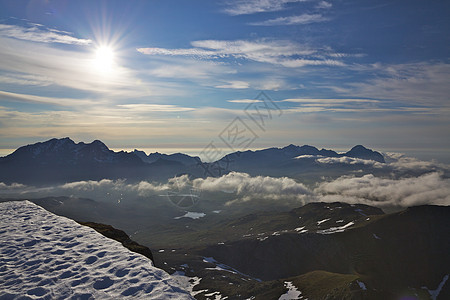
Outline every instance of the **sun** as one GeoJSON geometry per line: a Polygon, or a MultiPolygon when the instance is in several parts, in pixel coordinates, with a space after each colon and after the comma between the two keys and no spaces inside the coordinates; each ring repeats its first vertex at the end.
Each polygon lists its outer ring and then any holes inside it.
{"type": "Polygon", "coordinates": [[[96,49],[94,63],[95,67],[98,71],[103,73],[107,73],[112,71],[115,63],[115,56],[114,51],[111,47],[107,46],[101,46],[96,49]]]}

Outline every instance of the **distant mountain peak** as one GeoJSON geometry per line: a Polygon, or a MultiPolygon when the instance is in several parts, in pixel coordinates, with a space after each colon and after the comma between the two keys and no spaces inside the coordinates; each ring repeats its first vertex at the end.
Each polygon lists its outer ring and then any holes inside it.
{"type": "Polygon", "coordinates": [[[385,161],[383,155],[376,151],[374,151],[365,147],[361,145],[356,145],[349,151],[344,154],[346,156],[357,158],[373,160],[375,161],[384,163],[385,161]]]}
{"type": "Polygon", "coordinates": [[[358,151],[371,150],[367,148],[362,145],[357,145],[353,147],[350,151],[358,151]]]}
{"type": "Polygon", "coordinates": [[[109,150],[109,149],[102,141],[98,140],[95,140],[91,143],[86,145],[88,145],[93,146],[97,148],[99,148],[103,150],[109,150]]]}

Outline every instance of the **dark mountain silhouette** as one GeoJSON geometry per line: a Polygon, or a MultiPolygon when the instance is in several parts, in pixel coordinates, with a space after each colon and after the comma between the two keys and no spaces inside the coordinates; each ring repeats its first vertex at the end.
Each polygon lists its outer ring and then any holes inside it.
{"type": "Polygon", "coordinates": [[[194,157],[181,153],[177,153],[171,154],[169,155],[156,152],[155,153],[151,153],[148,155],[143,151],[142,151],[135,149],[133,152],[145,162],[149,163],[153,163],[160,159],[162,159],[168,161],[173,161],[178,162],[186,166],[196,165],[197,164],[201,161],[199,157],[194,157]]]}
{"type": "Polygon", "coordinates": [[[216,163],[229,171],[245,172],[254,175],[279,176],[290,176],[297,177],[306,174],[310,178],[314,177],[316,172],[321,173],[325,171],[330,175],[334,172],[357,170],[363,168],[367,169],[371,166],[363,166],[359,163],[351,164],[341,163],[329,164],[325,165],[317,162],[316,159],[323,157],[330,157],[334,158],[345,157],[357,158],[376,161],[381,163],[385,162],[384,158],[379,152],[373,151],[362,146],[356,146],[349,151],[345,153],[340,154],[332,150],[322,149],[320,150],[315,147],[307,145],[301,146],[297,146],[292,144],[282,148],[271,148],[255,151],[247,150],[249,151],[231,153],[225,156],[216,163]]]}
{"type": "Polygon", "coordinates": [[[383,163],[385,162],[384,157],[379,153],[375,151],[368,149],[361,145],[357,145],[343,155],[344,156],[369,160],[372,160],[383,163]]]}
{"type": "Polygon", "coordinates": [[[332,150],[322,149],[320,150],[315,147],[307,145],[301,146],[296,146],[292,144],[282,148],[271,148],[254,151],[249,150],[244,152],[235,152],[227,155],[220,160],[224,162],[227,161],[239,162],[259,160],[261,163],[268,164],[278,163],[279,162],[288,159],[293,159],[299,156],[308,155],[330,157],[344,157],[344,156],[369,160],[372,160],[384,163],[385,161],[383,156],[378,152],[366,148],[360,145],[354,147],[349,151],[343,154],[339,154],[332,150]]]}
{"type": "MultiPolygon", "coordinates": [[[[37,185],[70,182],[68,181],[111,179],[125,178],[132,181],[141,180],[149,180],[164,181],[179,174],[189,174],[194,177],[219,176],[231,171],[236,171],[248,173],[252,175],[289,176],[300,174],[308,174],[311,178],[314,172],[323,172],[324,166],[316,162],[315,158],[322,157],[339,157],[346,156],[363,159],[384,162],[383,156],[379,153],[361,146],[356,146],[346,153],[340,154],[334,151],[325,149],[320,150],[312,146],[307,145],[301,146],[290,145],[282,148],[270,148],[256,151],[234,152],[213,163],[202,163],[200,158],[178,153],[169,155],[158,153],[153,153],[146,155],[143,151],[135,150],[131,153],[122,151],[116,152],[109,149],[105,144],[98,140],[88,143],[76,143],[67,137],[60,139],[52,139],[47,141],[21,147],[8,156],[0,158],[0,182],[10,183],[14,182],[37,185]],[[219,173],[206,172],[206,170],[219,170],[219,173]],[[295,159],[300,156],[306,156],[306,159],[295,159]]],[[[351,165],[337,164],[334,167],[327,166],[327,172],[332,169],[348,171],[349,168],[362,168],[357,164],[351,165]]]]}
{"type": "Polygon", "coordinates": [[[0,181],[7,182],[16,182],[34,184],[65,183],[70,181],[126,178],[134,180],[143,179],[154,179],[170,177],[184,167],[181,163],[173,167],[174,161],[157,161],[155,166],[144,162],[134,153],[112,151],[101,141],[97,140],[87,144],[82,142],[76,143],[69,138],[53,139],[47,141],[21,147],[8,156],[0,158],[0,181]]]}

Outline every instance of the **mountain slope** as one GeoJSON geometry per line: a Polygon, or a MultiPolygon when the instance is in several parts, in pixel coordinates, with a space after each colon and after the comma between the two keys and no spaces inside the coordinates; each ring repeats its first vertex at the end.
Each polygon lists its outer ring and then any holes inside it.
{"type": "MultiPolygon", "coordinates": [[[[251,276],[267,280],[293,277],[319,270],[340,274],[357,275],[369,294],[375,295],[369,299],[397,299],[406,291],[416,290],[421,294],[425,294],[422,287],[427,287],[431,290],[435,289],[450,272],[450,259],[448,255],[450,251],[450,207],[434,206],[411,207],[401,212],[377,217],[369,216],[370,220],[366,223],[344,231],[330,234],[310,233],[297,234],[289,232],[269,236],[265,240],[245,239],[207,247],[199,251],[204,257],[211,256],[218,261],[251,276]]],[[[444,285],[438,299],[448,299],[450,292],[450,285],[444,285]]]]}
{"type": "MultiPolygon", "coordinates": [[[[286,213],[256,213],[234,219],[214,222],[205,218],[197,220],[187,220],[179,224],[179,228],[161,228],[160,238],[148,233],[146,237],[154,241],[153,245],[158,251],[154,252],[156,264],[171,272],[178,271],[203,279],[197,287],[196,299],[207,299],[210,292],[199,292],[203,290],[214,291],[233,299],[246,299],[254,295],[258,299],[276,299],[286,292],[286,282],[290,282],[300,290],[305,298],[312,299],[398,299],[402,297],[418,295],[418,299],[431,299],[428,289],[433,293],[441,285],[438,299],[448,299],[450,286],[445,280],[450,271],[450,259],[447,254],[450,250],[450,207],[440,206],[422,206],[409,208],[401,212],[385,214],[377,208],[364,205],[352,205],[341,203],[311,203],[286,213]]],[[[144,231],[133,237],[144,244],[144,231]]]]}

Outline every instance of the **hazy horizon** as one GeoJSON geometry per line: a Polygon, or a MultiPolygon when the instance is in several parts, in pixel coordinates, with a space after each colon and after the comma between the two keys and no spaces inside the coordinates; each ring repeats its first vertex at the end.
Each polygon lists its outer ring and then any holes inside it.
{"type": "Polygon", "coordinates": [[[358,143],[380,151],[399,151],[449,161],[443,153],[450,150],[449,127],[450,66],[448,60],[450,4],[446,2],[406,1],[356,1],[231,1],[62,1],[0,1],[0,148],[4,154],[20,146],[59,137],[69,136],[77,141],[101,140],[113,149],[136,148],[197,153],[188,149],[201,149],[213,141],[218,149],[227,149],[231,131],[244,132],[249,141],[232,147],[228,152],[287,145],[291,143],[344,150],[358,143]]]}
{"type": "MultiPolygon", "coordinates": [[[[450,164],[450,153],[444,149],[443,150],[435,149],[401,149],[379,148],[371,147],[367,145],[362,145],[364,146],[378,152],[385,153],[394,152],[403,154],[407,156],[423,160],[435,160],[441,163],[450,164]]],[[[106,143],[109,149],[117,152],[121,151],[132,152],[136,149],[137,150],[143,151],[148,155],[156,152],[164,154],[169,154],[181,153],[193,156],[199,156],[204,162],[210,162],[201,155],[205,147],[185,147],[175,146],[169,147],[165,146],[155,147],[138,147],[140,146],[132,147],[127,146],[121,147],[111,147],[106,143]]],[[[325,148],[326,149],[333,150],[339,153],[345,153],[357,144],[346,146],[340,145],[331,146],[325,145],[320,145],[296,143],[288,143],[290,144],[276,145],[265,145],[246,148],[245,150],[255,151],[274,147],[281,148],[293,144],[298,146],[307,145],[313,146],[319,149],[325,148]]],[[[11,154],[20,147],[25,146],[26,145],[22,145],[13,149],[0,149],[0,158],[11,154]]],[[[235,152],[226,147],[225,146],[224,148],[219,148],[223,156],[235,152]]],[[[75,143],[82,142],[89,143],[93,141],[74,140],[75,143]]],[[[35,141],[38,142],[43,142],[46,140],[35,141]]]]}

